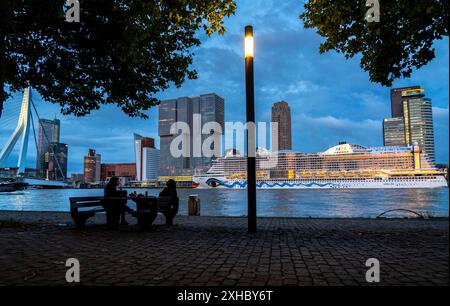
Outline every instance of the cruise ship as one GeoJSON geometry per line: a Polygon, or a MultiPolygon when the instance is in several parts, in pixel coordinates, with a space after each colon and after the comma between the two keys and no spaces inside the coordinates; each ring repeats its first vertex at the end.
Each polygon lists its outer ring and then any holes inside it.
{"type": "MultiPolygon", "coordinates": [[[[397,188],[439,188],[448,186],[446,178],[447,173],[431,165],[426,156],[421,150],[418,144],[405,147],[368,147],[352,144],[342,143],[321,153],[310,154],[288,151],[270,152],[263,149],[258,149],[256,161],[257,165],[257,188],[262,189],[372,189],[397,188]]],[[[214,160],[212,166],[205,175],[194,175],[193,180],[193,188],[246,189],[247,185],[246,175],[247,171],[247,160],[245,156],[239,156],[235,150],[229,150],[225,155],[214,160]]]]}

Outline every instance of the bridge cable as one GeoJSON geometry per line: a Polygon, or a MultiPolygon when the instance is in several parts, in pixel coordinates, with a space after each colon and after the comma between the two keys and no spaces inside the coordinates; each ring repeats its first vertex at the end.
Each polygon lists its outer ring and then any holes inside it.
{"type": "Polygon", "coordinates": [[[38,150],[38,146],[36,134],[35,127],[34,119],[32,111],[30,111],[31,127],[32,125],[34,139],[36,148],[36,152],[38,150]]]}
{"type": "Polygon", "coordinates": [[[6,129],[10,126],[13,125],[17,125],[18,118],[15,114],[21,112],[17,109],[15,109],[10,112],[14,114],[14,115],[8,115],[5,113],[5,109],[9,111],[9,109],[5,108],[0,122],[1,122],[0,127],[6,129]]]}

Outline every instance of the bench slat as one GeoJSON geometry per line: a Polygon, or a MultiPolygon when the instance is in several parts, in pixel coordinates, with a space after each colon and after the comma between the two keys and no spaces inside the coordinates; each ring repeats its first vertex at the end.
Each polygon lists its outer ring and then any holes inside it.
{"type": "Polygon", "coordinates": [[[105,209],[90,209],[86,210],[80,210],[76,212],[79,214],[87,213],[91,213],[95,212],[93,213],[105,212],[105,209]]]}
{"type": "Polygon", "coordinates": [[[94,202],[87,202],[73,203],[70,205],[74,208],[92,207],[100,206],[102,207],[103,205],[101,201],[98,201],[94,202]]]}
{"type": "Polygon", "coordinates": [[[98,196],[94,197],[73,197],[69,198],[70,202],[76,202],[93,201],[97,201],[102,200],[105,198],[102,196],[98,196]]]}

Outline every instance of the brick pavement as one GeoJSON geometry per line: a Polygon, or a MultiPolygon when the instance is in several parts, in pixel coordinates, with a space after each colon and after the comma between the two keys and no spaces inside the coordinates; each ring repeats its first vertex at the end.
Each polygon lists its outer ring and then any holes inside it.
{"type": "Polygon", "coordinates": [[[65,259],[73,257],[79,259],[81,267],[81,285],[156,285],[206,286],[222,285],[227,286],[292,285],[296,286],[321,285],[369,285],[365,280],[365,261],[370,258],[378,258],[381,264],[381,285],[449,285],[448,219],[424,220],[315,219],[262,218],[258,220],[259,232],[253,235],[246,232],[246,218],[196,217],[176,217],[174,227],[163,226],[163,218],[159,217],[156,223],[149,232],[137,232],[133,226],[124,227],[118,232],[107,231],[104,224],[104,216],[100,216],[91,221],[85,231],[74,231],[69,215],[65,213],[0,212],[0,220],[12,219],[22,223],[3,222],[0,228],[0,285],[44,285],[65,284],[65,259]]]}

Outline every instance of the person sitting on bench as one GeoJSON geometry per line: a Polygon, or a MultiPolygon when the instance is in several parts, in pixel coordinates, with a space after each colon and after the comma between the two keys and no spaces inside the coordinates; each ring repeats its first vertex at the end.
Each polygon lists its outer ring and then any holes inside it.
{"type": "Polygon", "coordinates": [[[166,184],[166,188],[165,188],[160,192],[159,197],[177,197],[176,183],[173,179],[169,179],[166,184]]]}
{"type": "Polygon", "coordinates": [[[176,184],[177,183],[171,179],[166,182],[166,187],[160,192],[158,201],[159,209],[164,209],[164,214],[166,218],[166,225],[173,225],[173,219],[177,213],[179,208],[179,200],[177,195],[176,184]]]}
{"type": "Polygon", "coordinates": [[[133,210],[126,205],[127,201],[127,190],[120,190],[116,189],[121,185],[118,177],[112,177],[109,181],[104,190],[104,196],[105,198],[104,207],[106,211],[107,219],[107,224],[110,229],[117,229],[119,224],[119,219],[121,219],[121,224],[126,225],[128,224],[125,219],[125,213],[133,210]]]}

